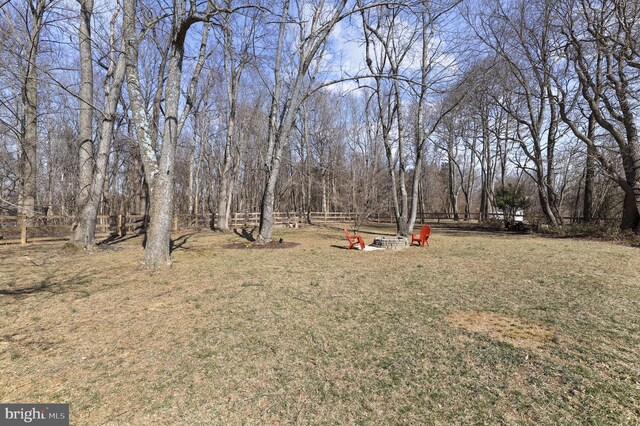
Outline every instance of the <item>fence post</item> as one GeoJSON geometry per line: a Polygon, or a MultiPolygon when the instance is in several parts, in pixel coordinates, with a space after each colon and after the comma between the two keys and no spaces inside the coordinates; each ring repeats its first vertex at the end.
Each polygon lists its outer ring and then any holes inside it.
{"type": "Polygon", "coordinates": [[[27,242],[27,216],[22,214],[21,219],[21,244],[26,244],[27,242]]]}
{"type": "Polygon", "coordinates": [[[118,216],[118,221],[117,225],[118,231],[118,237],[121,238],[124,236],[123,227],[123,216],[124,215],[120,214],[118,216]]]}

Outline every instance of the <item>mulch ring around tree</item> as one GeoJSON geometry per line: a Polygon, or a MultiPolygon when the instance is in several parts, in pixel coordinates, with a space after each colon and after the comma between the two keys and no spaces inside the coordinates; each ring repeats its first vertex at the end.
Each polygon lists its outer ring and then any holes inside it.
{"type": "Polygon", "coordinates": [[[238,242],[226,244],[221,247],[229,249],[283,249],[292,248],[300,245],[300,243],[280,241],[272,241],[265,244],[259,244],[255,242],[238,242]]]}

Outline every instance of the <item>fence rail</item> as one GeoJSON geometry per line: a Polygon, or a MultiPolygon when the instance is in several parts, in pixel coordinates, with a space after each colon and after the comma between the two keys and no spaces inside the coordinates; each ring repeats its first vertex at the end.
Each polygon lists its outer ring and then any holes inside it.
{"type": "MultiPolygon", "coordinates": [[[[0,244],[25,243],[29,241],[48,241],[69,239],[71,232],[71,228],[74,222],[74,217],[49,215],[32,217],[0,215],[0,244]]],[[[96,236],[103,236],[114,235],[123,236],[127,234],[144,232],[145,226],[145,215],[97,215],[96,236]]],[[[314,223],[349,222],[354,220],[355,214],[347,212],[311,212],[307,214],[302,214],[298,212],[273,212],[273,218],[274,226],[298,227],[302,224],[307,222],[314,223]]],[[[179,214],[174,216],[174,230],[202,226],[213,227],[212,214],[198,215],[179,214]]],[[[259,226],[260,212],[240,212],[231,214],[229,222],[231,228],[259,226]]],[[[390,221],[390,216],[378,215],[375,221],[379,222],[390,221]]]]}
{"type": "MultiPolygon", "coordinates": [[[[25,243],[29,241],[41,241],[62,240],[69,239],[74,218],[70,216],[39,216],[33,217],[0,215],[0,244],[25,243]]],[[[274,212],[273,216],[274,226],[280,226],[297,227],[308,222],[312,224],[323,223],[340,223],[351,222],[362,216],[351,212],[311,212],[307,213],[293,212],[274,212]]],[[[98,237],[113,235],[123,236],[127,234],[144,232],[145,226],[145,215],[97,215],[96,233],[98,237]]],[[[212,214],[198,215],[179,214],[174,216],[174,229],[198,227],[202,226],[213,227],[212,214]]],[[[239,212],[231,215],[229,226],[233,228],[259,226],[260,212],[239,212]]],[[[454,220],[453,214],[446,212],[430,212],[418,215],[416,222],[421,223],[428,221],[454,220]]],[[[389,213],[373,213],[367,216],[367,221],[371,223],[395,223],[395,218],[389,213]]],[[[480,213],[461,213],[458,219],[469,221],[479,221],[480,213]]],[[[573,223],[580,220],[575,218],[567,217],[562,219],[569,223],[573,223]]],[[[490,214],[494,219],[502,219],[502,214],[490,214]]]]}

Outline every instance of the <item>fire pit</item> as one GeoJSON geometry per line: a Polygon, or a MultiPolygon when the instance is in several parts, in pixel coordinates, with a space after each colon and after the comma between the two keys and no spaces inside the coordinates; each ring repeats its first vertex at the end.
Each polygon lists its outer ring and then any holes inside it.
{"type": "Polygon", "coordinates": [[[385,249],[394,250],[401,250],[409,247],[409,243],[406,237],[399,236],[397,237],[378,237],[374,239],[372,246],[385,249]]]}

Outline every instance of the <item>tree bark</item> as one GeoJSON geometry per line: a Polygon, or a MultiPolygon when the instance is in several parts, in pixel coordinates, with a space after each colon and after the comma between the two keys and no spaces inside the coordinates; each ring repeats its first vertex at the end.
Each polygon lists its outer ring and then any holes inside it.
{"type": "Polygon", "coordinates": [[[20,154],[20,187],[18,205],[18,213],[26,216],[29,225],[35,213],[37,193],[37,162],[38,116],[37,105],[38,101],[37,66],[37,59],[44,14],[47,4],[47,0],[36,0],[34,5],[32,0],[29,5],[32,16],[33,23],[28,36],[28,49],[26,53],[26,68],[22,85],[21,99],[22,103],[20,154]]]}
{"type": "MultiPolygon", "coordinates": [[[[399,202],[399,214],[397,220],[398,225],[397,234],[401,236],[408,236],[408,231],[407,227],[408,221],[408,194],[406,184],[406,163],[404,141],[404,130],[402,102],[398,81],[394,79],[393,85],[394,89],[396,116],[398,148],[397,153],[399,166],[398,177],[400,197],[399,202]]],[[[397,69],[393,71],[397,74],[397,69]]]]}
{"type": "Polygon", "coordinates": [[[81,8],[79,31],[81,78],[79,128],[79,136],[80,140],[78,157],[80,166],[79,181],[78,206],[80,210],[69,242],[81,248],[91,249],[95,244],[95,235],[97,215],[100,206],[113,133],[113,128],[118,101],[124,76],[124,56],[119,60],[117,65],[113,63],[114,21],[119,11],[115,12],[111,21],[111,63],[105,81],[105,92],[106,106],[101,123],[98,156],[94,160],[93,127],[93,68],[91,42],[91,22],[93,11],[93,0],[80,0],[81,8]],[[113,82],[108,81],[113,77],[113,82]]]}
{"type": "MultiPolygon", "coordinates": [[[[232,154],[237,143],[236,139],[236,128],[238,93],[241,77],[247,62],[249,43],[248,39],[254,33],[251,25],[249,34],[243,34],[244,39],[239,53],[234,46],[235,34],[230,14],[224,16],[222,31],[223,39],[223,64],[226,89],[226,122],[224,155],[220,171],[220,183],[217,207],[217,230],[224,232],[229,231],[229,224],[233,191],[233,162],[232,154]]],[[[231,4],[228,0],[226,7],[231,9],[231,4]]]]}
{"type": "MultiPolygon", "coordinates": [[[[144,259],[142,264],[151,269],[170,266],[170,237],[173,208],[172,191],[166,191],[169,187],[173,190],[173,166],[166,161],[173,158],[169,155],[165,155],[162,164],[158,163],[154,147],[154,143],[149,132],[149,121],[146,114],[146,108],[140,85],[140,79],[138,71],[138,50],[139,44],[135,19],[137,4],[137,0],[125,0],[124,5],[123,31],[126,44],[126,73],[127,85],[133,118],[136,125],[136,132],[145,176],[149,189],[150,224],[147,230],[144,259]],[[164,211],[160,205],[168,202],[164,211]],[[160,197],[155,193],[160,192],[160,197]]],[[[170,145],[172,137],[170,125],[177,131],[176,115],[171,116],[171,111],[167,111],[167,126],[166,137],[170,145]]],[[[172,77],[172,89],[175,83],[176,65],[175,61],[172,77]]],[[[175,95],[173,93],[173,102],[167,102],[168,108],[174,109],[175,95]]],[[[172,150],[172,146],[166,146],[162,149],[168,153],[172,150]]],[[[172,53],[178,54],[175,50],[172,45],[172,53]]]]}
{"type": "Polygon", "coordinates": [[[279,26],[275,61],[273,70],[274,72],[274,87],[272,92],[268,123],[268,144],[265,161],[266,181],[264,188],[260,206],[260,221],[257,241],[261,243],[267,243],[271,241],[273,222],[274,194],[280,160],[276,153],[278,147],[277,134],[277,117],[279,105],[281,101],[281,92],[283,83],[281,77],[281,68],[287,18],[289,11],[290,0],[285,0],[283,5],[281,21],[279,26]]]}
{"type": "Polygon", "coordinates": [[[189,85],[182,117],[179,113],[185,38],[190,27],[201,18],[195,18],[193,9],[187,12],[185,0],[175,1],[173,7],[173,19],[170,43],[167,55],[167,76],[164,95],[165,100],[163,138],[159,161],[157,158],[152,139],[138,72],[138,57],[139,41],[135,25],[136,0],[125,0],[123,24],[124,30],[127,85],[133,118],[136,125],[137,137],[146,179],[149,186],[149,210],[150,222],[147,231],[144,258],[142,264],[151,270],[171,266],[171,233],[173,225],[175,160],[178,138],[186,119],[194,104],[194,96],[199,75],[202,70],[206,48],[206,42],[209,25],[205,23],[203,30],[199,57],[189,85]]]}
{"type": "Polygon", "coordinates": [[[89,198],[90,189],[93,178],[94,170],[93,116],[93,70],[91,22],[93,13],[93,0],[77,0],[80,4],[80,15],[78,35],[79,43],[80,78],[78,134],[79,184],[77,200],[78,211],[82,211],[89,198]]]}
{"type": "Polygon", "coordinates": [[[72,236],[71,243],[89,249],[95,246],[95,240],[96,222],[107,174],[107,167],[113,139],[114,124],[125,73],[125,56],[121,54],[112,70],[114,76],[109,84],[109,78],[110,72],[105,81],[105,110],[101,119],[99,144],[94,171],[89,189],[88,197],[80,213],[76,228],[72,236]]]}
{"type": "MultiPolygon", "coordinates": [[[[591,145],[587,145],[587,151],[585,169],[585,181],[584,188],[583,221],[589,223],[593,221],[593,196],[594,188],[595,166],[595,146],[590,144],[591,145]]],[[[592,113],[589,118],[589,124],[587,137],[593,141],[595,137],[595,129],[596,123],[592,113]]]]}
{"type": "Polygon", "coordinates": [[[491,144],[488,119],[486,111],[486,105],[480,105],[480,111],[481,129],[482,151],[480,156],[481,172],[481,190],[480,201],[479,222],[484,222],[489,220],[490,200],[490,187],[492,183],[491,172],[490,144],[491,144]]]}
{"type": "Polygon", "coordinates": [[[453,161],[450,154],[448,165],[448,192],[449,202],[453,219],[456,221],[460,220],[458,209],[458,199],[459,187],[456,181],[455,172],[453,161]]]}
{"type": "Polygon", "coordinates": [[[633,188],[626,188],[624,191],[624,195],[622,215],[620,228],[623,230],[629,229],[633,230],[637,233],[640,233],[640,215],[638,207],[640,204],[633,188]]]}

